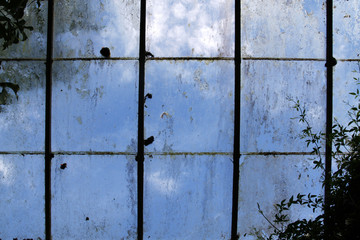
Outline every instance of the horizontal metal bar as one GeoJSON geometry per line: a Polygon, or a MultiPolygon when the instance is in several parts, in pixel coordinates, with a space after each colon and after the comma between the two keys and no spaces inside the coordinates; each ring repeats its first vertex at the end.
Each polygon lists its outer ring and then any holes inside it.
{"type": "MultiPolygon", "coordinates": [[[[135,156],[136,154],[136,152],[119,152],[99,151],[53,151],[55,152],[51,152],[55,155],[130,155],[135,156]]],[[[46,152],[36,151],[2,151],[4,152],[0,152],[0,155],[44,155],[45,153],[46,152]]]]}
{"type": "MultiPolygon", "coordinates": [[[[109,58],[99,57],[84,57],[80,58],[53,58],[53,61],[84,61],[101,60],[105,61],[112,60],[134,60],[138,61],[138,58],[134,57],[113,57],[109,58]]],[[[46,58],[0,58],[0,62],[2,61],[6,62],[4,61],[46,61],[46,58]]]]}
{"type": "MultiPolygon", "coordinates": [[[[273,155],[271,156],[286,155],[316,155],[315,153],[309,152],[247,152],[245,153],[241,153],[241,155],[261,155],[266,156],[273,155]]],[[[322,152],[321,154],[323,154],[322,152]]]]}
{"type": "Polygon", "coordinates": [[[263,61],[326,61],[326,59],[324,58],[283,58],[265,57],[243,57],[240,59],[245,60],[263,61]]]}
{"type": "Polygon", "coordinates": [[[336,59],[337,61],[346,62],[359,62],[360,60],[360,59],[336,59]]]}
{"type": "MultiPolygon", "coordinates": [[[[233,152],[148,152],[144,154],[147,155],[165,155],[163,156],[171,155],[169,156],[176,155],[205,155],[209,156],[216,155],[233,156],[233,152]]],[[[266,155],[264,156],[271,155],[316,155],[310,152],[240,152],[240,155],[266,155]]]]}
{"type": "Polygon", "coordinates": [[[172,156],[189,155],[209,155],[207,156],[216,155],[226,155],[230,156],[234,153],[230,152],[146,152],[145,155],[150,156],[148,155],[165,156],[172,156]]]}
{"type": "MultiPolygon", "coordinates": [[[[213,61],[217,60],[228,61],[233,61],[236,59],[232,57],[153,57],[155,58],[150,58],[145,61],[159,61],[163,60],[168,61],[213,61]]],[[[242,57],[241,60],[250,60],[259,61],[263,60],[280,61],[326,61],[326,58],[284,58],[262,57],[242,57]]],[[[135,57],[114,57],[110,58],[96,57],[93,58],[54,58],[53,61],[84,61],[101,60],[105,61],[112,60],[139,60],[135,57]]],[[[46,58],[0,58],[0,62],[3,61],[42,61],[46,62],[46,58]]],[[[360,61],[360,59],[356,59],[350,58],[348,59],[344,58],[339,59],[335,59],[338,61],[345,62],[356,62],[360,61]]]]}
{"type": "Polygon", "coordinates": [[[45,153],[45,151],[17,151],[0,151],[0,155],[44,155],[45,153]]]}
{"type": "MultiPolygon", "coordinates": [[[[99,151],[54,151],[53,154],[56,155],[125,155],[136,156],[136,152],[121,152],[99,151]]],[[[165,156],[178,155],[209,155],[207,156],[215,155],[219,155],[230,156],[234,153],[230,152],[147,152],[143,154],[148,155],[161,155],[165,156]]],[[[241,155],[297,155],[316,155],[310,152],[241,152],[241,155]]],[[[46,153],[41,151],[0,151],[0,155],[43,155],[46,153]]]]}
{"type": "Polygon", "coordinates": [[[55,150],[54,155],[130,155],[135,156],[136,154],[136,152],[118,152],[100,151],[68,151],[64,152],[62,151],[56,152],[55,150]]]}
{"type": "Polygon", "coordinates": [[[155,57],[153,58],[148,58],[147,61],[163,61],[161,60],[170,61],[210,61],[219,60],[224,61],[222,60],[229,61],[234,61],[234,57],[155,57]]]}
{"type": "MultiPolygon", "coordinates": [[[[152,58],[149,58],[145,61],[159,61],[163,60],[168,61],[213,61],[217,60],[224,61],[233,61],[236,59],[233,57],[156,57],[152,58]]],[[[84,57],[80,58],[53,58],[53,61],[85,61],[100,60],[104,61],[119,60],[134,60],[138,61],[139,59],[136,57],[113,57],[109,58],[97,57],[84,57]]],[[[256,60],[260,61],[262,60],[283,61],[326,61],[326,58],[284,58],[262,57],[242,57],[241,60],[256,60]]],[[[47,58],[0,58],[0,62],[5,61],[3,62],[10,61],[41,61],[45,62],[47,58]]],[[[354,59],[352,58],[346,59],[337,59],[337,61],[346,62],[356,62],[360,61],[360,59],[354,59]]]]}
{"type": "Polygon", "coordinates": [[[46,58],[0,58],[0,62],[13,61],[41,61],[45,62],[46,60],[46,58]]]}
{"type": "Polygon", "coordinates": [[[83,58],[54,58],[54,61],[93,61],[91,60],[100,61],[105,61],[122,60],[128,60],[136,61],[140,60],[136,57],[112,57],[108,58],[100,57],[92,57],[87,58],[85,57],[83,58]]]}

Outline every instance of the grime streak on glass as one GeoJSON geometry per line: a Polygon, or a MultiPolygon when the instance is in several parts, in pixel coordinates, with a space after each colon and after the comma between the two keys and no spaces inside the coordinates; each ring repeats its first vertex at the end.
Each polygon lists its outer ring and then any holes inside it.
{"type": "MultiPolygon", "coordinates": [[[[317,169],[313,169],[312,161],[309,161],[307,157],[301,156],[246,156],[242,155],[240,159],[240,169],[239,214],[238,231],[241,233],[250,233],[252,228],[261,229],[269,233],[267,228],[268,224],[264,218],[258,213],[257,204],[258,202],[265,213],[271,214],[274,210],[273,203],[278,203],[284,199],[288,199],[293,195],[300,193],[305,193],[319,194],[323,192],[320,179],[323,170],[317,169]]],[[[289,215],[292,220],[296,220],[298,215],[301,219],[307,217],[311,217],[318,216],[319,212],[313,213],[311,208],[304,212],[303,208],[298,209],[292,208],[289,215]]],[[[255,239],[248,236],[240,239],[255,239]]]]}
{"type": "Polygon", "coordinates": [[[233,108],[234,104],[233,95],[233,78],[234,70],[232,61],[151,61],[146,63],[147,68],[146,83],[146,92],[152,93],[152,99],[146,102],[145,115],[145,136],[154,136],[155,140],[152,144],[146,147],[146,152],[231,152],[233,144],[233,108]]]}
{"type": "Polygon", "coordinates": [[[241,0],[242,21],[241,30],[241,49],[242,57],[252,57],[305,58],[325,58],[325,45],[326,27],[325,23],[326,15],[325,0],[282,1],[241,0]]]}
{"type": "MultiPolygon", "coordinates": [[[[45,66],[43,62],[31,61],[4,61],[1,63],[0,76],[1,82],[7,82],[16,84],[20,87],[17,93],[18,99],[11,89],[6,88],[7,96],[0,95],[7,99],[2,98],[2,104],[0,104],[0,135],[2,139],[0,146],[0,151],[44,151],[44,138],[45,118],[44,114],[45,110],[44,104],[45,100],[45,66]]],[[[0,92],[4,91],[2,88],[0,92]]]]}
{"type": "Polygon", "coordinates": [[[305,152],[309,150],[306,146],[306,144],[299,136],[302,130],[305,126],[299,123],[298,119],[290,119],[298,116],[298,112],[292,108],[294,104],[288,97],[306,104],[308,116],[315,132],[325,130],[326,92],[326,81],[324,61],[278,61],[266,60],[260,61],[244,60],[242,64],[242,101],[241,113],[242,117],[240,126],[241,128],[241,139],[247,139],[241,143],[241,152],[305,152]]]}
{"type": "Polygon", "coordinates": [[[118,155],[112,156],[105,156],[72,155],[70,156],[54,156],[52,168],[52,184],[53,196],[52,205],[53,239],[72,239],[76,240],[87,239],[136,239],[136,221],[137,217],[136,204],[136,163],[133,156],[118,155]],[[60,167],[63,163],[67,164],[66,170],[60,167]]]}
{"type": "Polygon", "coordinates": [[[45,234],[44,189],[44,159],[43,155],[28,155],[12,154],[10,155],[0,155],[0,190],[1,194],[0,209],[0,227],[0,238],[5,239],[12,239],[16,237],[20,239],[31,237],[35,239],[45,239],[45,234]]]}
{"type": "Polygon", "coordinates": [[[106,47],[110,49],[112,57],[138,57],[139,35],[139,1],[92,1],[70,0],[63,0],[61,1],[56,1],[55,8],[56,13],[55,24],[55,40],[54,57],[72,58],[85,57],[99,57],[102,55],[99,52],[101,48],[106,47]]]}
{"type": "Polygon", "coordinates": [[[62,61],[57,61],[54,63],[53,116],[53,130],[55,135],[53,141],[53,151],[111,151],[136,152],[136,131],[137,125],[136,121],[137,117],[136,107],[137,101],[137,89],[136,85],[137,77],[137,61],[102,61],[78,61],[74,62],[62,61]]]}
{"type": "Polygon", "coordinates": [[[150,235],[150,239],[177,239],[182,240],[205,239],[230,239],[232,184],[232,167],[231,156],[199,156],[193,155],[161,156],[155,155],[151,157],[147,156],[145,160],[144,197],[144,238],[150,235]]]}

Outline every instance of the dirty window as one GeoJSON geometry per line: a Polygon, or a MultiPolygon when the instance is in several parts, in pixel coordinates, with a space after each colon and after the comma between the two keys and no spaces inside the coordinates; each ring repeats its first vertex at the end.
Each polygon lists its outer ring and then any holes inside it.
{"type": "MultiPolygon", "coordinates": [[[[54,18],[52,59],[47,60],[48,5],[53,1],[32,1],[25,11],[25,20],[35,29],[28,34],[28,39],[0,51],[0,194],[4,196],[0,202],[0,239],[51,239],[44,233],[51,228],[52,239],[143,239],[175,239],[230,239],[232,224],[237,225],[237,231],[244,240],[255,240],[249,233],[255,228],[263,229],[266,222],[258,213],[256,202],[260,203],[265,211],[271,212],[274,203],[299,192],[321,192],[320,172],[314,169],[308,160],[311,151],[299,134],[304,126],[292,117],[297,117],[291,99],[305,103],[310,124],[315,131],[325,131],[327,107],[326,36],[326,0],[320,0],[243,0],[240,4],[241,12],[235,12],[236,0],[100,0],[55,0],[54,5],[54,18]],[[237,149],[241,154],[239,165],[239,181],[233,175],[237,149]],[[141,19],[141,8],[146,1],[145,26],[141,19]],[[237,212],[232,210],[232,202],[238,193],[237,212]],[[139,51],[143,48],[147,51],[145,61],[139,51]],[[239,191],[233,194],[233,186],[239,183],[239,191]],[[46,130],[46,117],[50,118],[50,128],[46,130]],[[45,159],[50,158],[50,168],[46,169],[45,159]],[[235,28],[235,19],[240,19],[240,28],[235,28]],[[51,79],[51,95],[46,89],[51,79]],[[45,136],[51,132],[51,139],[45,142],[45,136]],[[236,137],[240,138],[239,146],[234,146],[236,137]],[[45,206],[50,206],[51,216],[46,212],[45,206]],[[143,130],[144,138],[138,136],[139,129],[143,130]],[[239,89],[235,90],[235,82],[239,83],[239,89]],[[144,116],[140,116],[140,109],[144,109],[144,116]],[[143,170],[139,165],[143,156],[143,170]],[[144,43],[140,38],[145,31],[144,43]],[[239,218],[233,223],[234,216],[239,218]]],[[[346,122],[347,93],[353,88],[354,70],[358,70],[359,28],[359,2],[335,0],[334,5],[334,57],[339,60],[334,70],[334,114],[340,122],[346,122]]],[[[307,217],[313,213],[296,211],[291,213],[307,217]]]]}

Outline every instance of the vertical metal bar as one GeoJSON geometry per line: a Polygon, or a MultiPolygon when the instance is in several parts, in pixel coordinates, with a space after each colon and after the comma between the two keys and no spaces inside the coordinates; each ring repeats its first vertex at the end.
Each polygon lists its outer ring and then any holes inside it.
{"type": "Polygon", "coordinates": [[[139,84],[138,107],[138,147],[136,159],[138,163],[137,178],[138,176],[138,230],[138,240],[143,240],[143,203],[144,169],[144,101],[145,73],[145,55],[146,19],[146,0],[141,0],[140,13],[140,35],[139,58],[139,84]]]}
{"type": "Polygon", "coordinates": [[[333,57],[333,0],[327,0],[326,3],[326,56],[327,78],[327,100],[326,107],[327,111],[326,114],[326,136],[325,159],[325,175],[324,204],[325,202],[324,215],[325,239],[330,239],[329,231],[331,228],[331,218],[329,214],[330,206],[329,200],[331,196],[330,195],[331,166],[332,164],[332,139],[331,141],[333,118],[333,66],[335,65],[335,61],[333,57]]]}
{"type": "Polygon", "coordinates": [[[238,219],[238,214],[239,174],[240,147],[240,112],[241,90],[241,0],[235,0],[235,63],[234,86],[234,108],[234,136],[233,159],[233,189],[232,208],[231,239],[233,240],[238,239],[237,231],[238,219]]]}
{"type": "Polygon", "coordinates": [[[53,42],[54,10],[54,0],[48,0],[48,17],[47,36],[46,71],[46,92],[45,115],[45,232],[46,240],[51,240],[51,161],[53,157],[51,146],[51,112],[52,90],[52,73],[53,51],[53,42]]]}

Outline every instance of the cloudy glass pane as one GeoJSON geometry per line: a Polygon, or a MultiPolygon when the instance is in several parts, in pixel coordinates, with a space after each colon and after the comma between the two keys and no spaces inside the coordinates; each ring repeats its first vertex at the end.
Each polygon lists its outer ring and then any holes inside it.
{"type": "Polygon", "coordinates": [[[145,158],[145,166],[144,205],[144,239],[177,239],[182,240],[205,239],[230,239],[231,219],[232,187],[232,163],[229,156],[212,155],[192,156],[184,156],[179,155],[175,156],[163,156],[156,155],[145,158]]]}
{"type": "Polygon", "coordinates": [[[233,56],[234,46],[234,0],[214,0],[210,1],[202,0],[147,0],[147,37],[146,41],[147,47],[155,56],[164,57],[177,57],[181,56],[196,57],[226,57],[233,56]]]}
{"type": "MultiPolygon", "coordinates": [[[[264,231],[269,233],[269,224],[263,216],[258,211],[257,203],[259,203],[264,213],[269,219],[273,220],[276,212],[273,204],[279,203],[284,199],[289,199],[292,195],[303,194],[321,194],[322,192],[320,181],[321,170],[314,170],[312,161],[308,159],[314,157],[309,155],[299,156],[260,156],[262,155],[248,156],[244,155],[241,157],[240,172],[238,224],[238,230],[241,234],[241,239],[250,240],[255,240],[254,236],[250,236],[250,233],[253,233],[255,229],[264,231]],[[245,232],[247,236],[244,236],[245,232]]],[[[317,213],[313,211],[305,206],[302,208],[290,208],[289,217],[294,220],[301,219],[307,217],[314,217],[317,213]]]]}
{"type": "Polygon", "coordinates": [[[242,23],[241,30],[241,48],[243,57],[267,57],[290,58],[325,58],[325,43],[326,27],[325,23],[326,9],[325,0],[305,0],[301,1],[293,0],[282,1],[274,0],[243,0],[241,8],[242,23]]]}
{"type": "Polygon", "coordinates": [[[348,113],[350,106],[355,106],[357,107],[359,103],[359,99],[354,99],[356,98],[348,93],[352,92],[356,92],[358,88],[359,92],[360,91],[358,83],[354,78],[360,79],[360,67],[359,63],[355,62],[339,62],[334,68],[334,88],[333,103],[334,101],[333,110],[333,114],[336,120],[340,123],[346,126],[350,120],[348,113]]]}
{"type": "Polygon", "coordinates": [[[0,239],[45,239],[44,234],[45,230],[44,197],[44,157],[41,155],[0,155],[0,190],[1,194],[0,209],[0,239]]]}
{"type": "Polygon", "coordinates": [[[345,59],[354,58],[358,59],[360,52],[360,43],[359,39],[360,31],[360,1],[351,1],[335,0],[333,4],[334,8],[333,10],[334,16],[333,26],[334,40],[333,50],[335,58],[345,59]]]}
{"type": "Polygon", "coordinates": [[[92,0],[85,1],[79,0],[60,0],[55,2],[55,35],[54,56],[67,58],[70,57],[101,57],[99,52],[102,47],[108,47],[111,51],[111,56],[116,57],[133,57],[138,55],[139,31],[139,1],[126,1],[110,0],[106,1],[92,0]]]}
{"type": "Polygon", "coordinates": [[[16,44],[11,45],[10,47],[3,51],[3,40],[0,41],[0,58],[46,58],[47,30],[47,16],[48,12],[47,5],[47,1],[39,1],[40,5],[37,4],[37,1],[28,0],[28,6],[25,10],[24,18],[26,22],[26,26],[33,26],[33,31],[25,30],[25,32],[28,38],[26,41],[22,41],[16,44]]]}
{"type": "Polygon", "coordinates": [[[81,151],[125,151],[132,152],[136,151],[137,137],[137,92],[138,64],[134,61],[67,61],[54,62],[53,105],[53,150],[81,151]]]}
{"type": "Polygon", "coordinates": [[[136,239],[137,206],[136,203],[136,162],[134,156],[89,156],[84,155],[80,156],[57,156],[53,159],[52,170],[52,192],[53,196],[52,203],[53,240],[68,239],[80,240],[87,239],[136,239]]]}
{"type": "Polygon", "coordinates": [[[153,136],[155,141],[150,145],[146,147],[149,152],[232,152],[233,146],[233,62],[229,61],[220,61],[214,62],[208,61],[151,61],[146,64],[146,93],[150,93],[153,98],[146,98],[145,111],[145,132],[146,138],[153,136]]]}
{"type": "Polygon", "coordinates": [[[12,61],[3,61],[0,66],[0,134],[1,138],[0,151],[39,151],[44,149],[44,131],[45,80],[45,65],[43,62],[29,61],[18,62],[12,61]]]}
{"type": "Polygon", "coordinates": [[[306,108],[307,118],[314,132],[325,131],[326,101],[326,81],[324,61],[267,61],[245,60],[242,65],[241,121],[241,152],[292,152],[303,151],[308,152],[312,150],[307,148],[305,143],[299,136],[301,132],[306,126],[297,119],[290,118],[298,117],[300,113],[293,108],[294,104],[289,98],[299,101],[306,108]]]}

